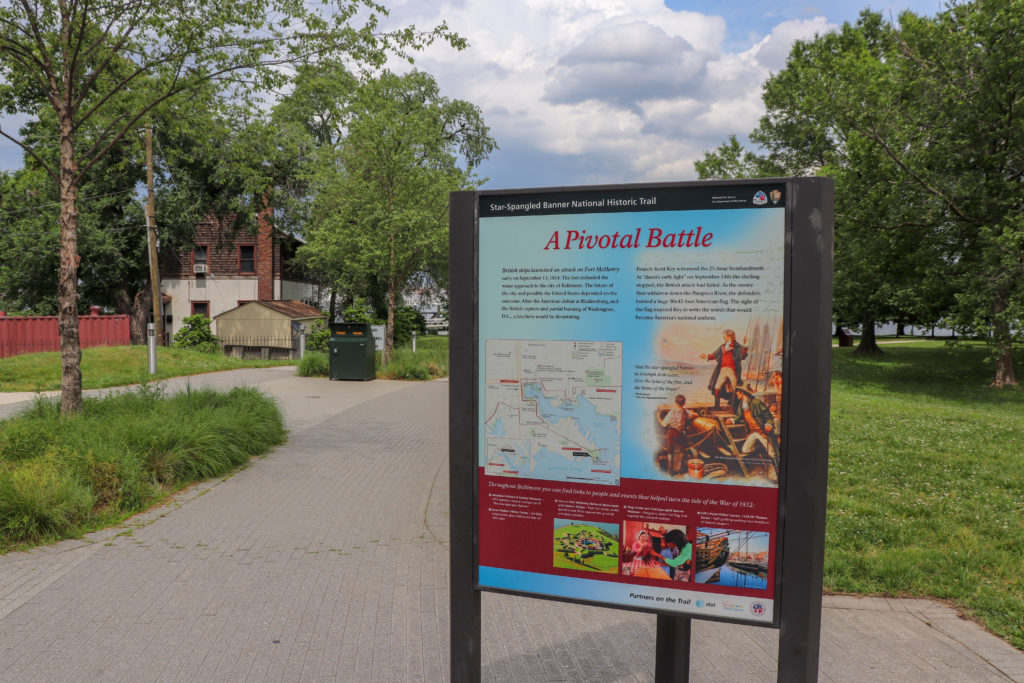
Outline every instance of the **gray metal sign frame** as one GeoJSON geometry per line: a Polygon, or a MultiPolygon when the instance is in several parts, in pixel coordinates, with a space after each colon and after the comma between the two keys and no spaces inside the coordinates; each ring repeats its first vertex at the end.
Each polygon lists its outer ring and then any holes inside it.
{"type": "MultiPolygon", "coordinates": [[[[450,200],[450,433],[450,589],[451,681],[458,683],[481,680],[481,590],[478,581],[478,382],[479,202],[483,196],[681,188],[760,187],[770,183],[786,185],[783,398],[784,442],[779,476],[777,560],[775,595],[777,614],[775,623],[761,625],[779,628],[778,675],[779,681],[817,681],[819,655],[826,505],[832,310],[833,182],[828,178],[782,178],[769,179],[525,189],[452,193],[450,200]]],[[[539,597],[657,613],[656,681],[688,681],[691,616],[544,595],[539,597]]]]}

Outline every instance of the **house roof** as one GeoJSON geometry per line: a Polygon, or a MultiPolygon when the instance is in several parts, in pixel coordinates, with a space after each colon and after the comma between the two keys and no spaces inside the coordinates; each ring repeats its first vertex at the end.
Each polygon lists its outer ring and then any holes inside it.
{"type": "Polygon", "coordinates": [[[260,300],[248,302],[237,307],[213,316],[215,319],[237,310],[245,306],[256,305],[260,305],[293,319],[323,318],[326,315],[317,308],[297,300],[260,300]]]}
{"type": "Polygon", "coordinates": [[[251,302],[261,305],[286,315],[292,318],[301,318],[322,317],[325,315],[317,308],[298,300],[262,300],[251,302]]]}

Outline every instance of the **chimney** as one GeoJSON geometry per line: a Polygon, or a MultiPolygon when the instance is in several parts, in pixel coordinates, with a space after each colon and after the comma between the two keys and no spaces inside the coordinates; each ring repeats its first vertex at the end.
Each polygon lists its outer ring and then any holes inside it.
{"type": "Polygon", "coordinates": [[[267,205],[265,199],[264,207],[257,216],[258,227],[257,234],[257,242],[255,251],[256,261],[257,287],[257,300],[274,300],[273,263],[272,208],[267,205]]]}

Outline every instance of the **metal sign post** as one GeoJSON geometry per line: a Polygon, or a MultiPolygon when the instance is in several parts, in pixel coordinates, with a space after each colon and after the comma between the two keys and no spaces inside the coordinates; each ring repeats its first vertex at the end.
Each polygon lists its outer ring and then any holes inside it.
{"type": "Polygon", "coordinates": [[[691,619],[697,618],[779,628],[778,680],[815,681],[817,676],[825,524],[832,270],[832,181],[818,177],[452,193],[450,206],[451,334],[450,340],[451,660],[453,682],[480,680],[480,592],[484,590],[650,612],[657,615],[656,680],[689,680],[691,619]]]}
{"type": "Polygon", "coordinates": [[[156,330],[156,325],[153,323],[148,323],[147,326],[148,364],[148,370],[150,375],[155,375],[157,371],[156,330]]]}

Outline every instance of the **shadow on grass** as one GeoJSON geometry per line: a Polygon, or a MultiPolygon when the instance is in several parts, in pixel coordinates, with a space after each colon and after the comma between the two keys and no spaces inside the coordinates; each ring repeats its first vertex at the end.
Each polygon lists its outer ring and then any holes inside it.
{"type": "MultiPolygon", "coordinates": [[[[939,401],[980,403],[995,407],[1021,404],[1024,400],[1024,387],[1019,386],[995,389],[990,386],[994,372],[992,363],[985,361],[989,353],[987,348],[977,343],[947,348],[941,341],[900,345],[884,345],[882,355],[856,355],[851,348],[833,348],[832,363],[832,382],[856,390],[924,397],[939,401]]],[[[1024,366],[1017,362],[1016,366],[1024,372],[1024,366]]]]}

